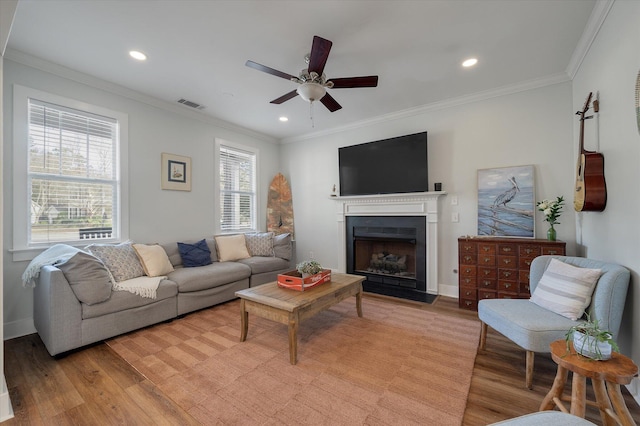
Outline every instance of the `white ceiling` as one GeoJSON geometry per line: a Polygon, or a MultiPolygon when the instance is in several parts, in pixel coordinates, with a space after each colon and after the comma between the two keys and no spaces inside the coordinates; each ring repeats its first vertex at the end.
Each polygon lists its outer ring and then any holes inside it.
{"type": "Polygon", "coordinates": [[[507,0],[339,1],[293,0],[289,1],[153,0],[20,0],[7,47],[85,73],[173,104],[182,97],[207,107],[200,112],[281,140],[325,131],[452,99],[530,82],[565,78],[596,0],[507,0]],[[310,120],[310,107],[299,96],[277,106],[268,102],[296,88],[295,83],[244,66],[248,59],[295,76],[305,67],[304,55],[309,52],[314,34],[334,42],[324,71],[328,78],[379,75],[378,88],[334,89],[328,91],[344,108],[331,114],[321,103],[314,104],[314,128],[310,120]],[[146,52],[148,60],[142,64],[127,56],[131,48],[146,52]],[[480,60],[475,68],[463,69],[460,62],[473,55],[480,60]],[[282,115],[290,117],[286,124],[277,120],[282,115]]]}

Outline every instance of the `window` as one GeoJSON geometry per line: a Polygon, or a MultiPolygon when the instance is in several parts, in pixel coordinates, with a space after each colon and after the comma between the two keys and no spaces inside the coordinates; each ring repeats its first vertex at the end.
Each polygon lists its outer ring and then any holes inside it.
{"type": "Polygon", "coordinates": [[[248,148],[241,149],[224,143],[218,143],[219,165],[219,191],[220,213],[220,231],[225,232],[243,232],[256,230],[256,161],[257,153],[248,148]]]}
{"type": "Polygon", "coordinates": [[[95,239],[118,239],[126,235],[126,227],[122,224],[123,210],[120,169],[123,165],[121,159],[123,126],[126,130],[127,119],[125,115],[19,86],[15,86],[14,117],[15,151],[14,172],[14,250],[44,247],[57,243],[71,243],[95,239]]]}

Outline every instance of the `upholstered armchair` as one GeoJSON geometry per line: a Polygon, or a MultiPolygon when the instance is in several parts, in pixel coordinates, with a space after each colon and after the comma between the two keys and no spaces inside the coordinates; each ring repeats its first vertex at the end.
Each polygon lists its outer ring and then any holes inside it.
{"type": "MultiPolygon", "coordinates": [[[[534,353],[550,353],[549,344],[559,339],[564,339],[567,331],[579,322],[553,312],[527,299],[484,299],[478,303],[478,317],[483,322],[479,347],[483,351],[486,346],[487,325],[491,327],[521,347],[526,351],[526,386],[531,390],[533,382],[534,353]]],[[[598,320],[603,329],[608,329],[616,339],[619,330],[630,278],[630,272],[620,265],[578,257],[556,256],[541,256],[533,259],[530,270],[530,290],[532,295],[553,258],[557,259],[567,264],[582,268],[600,269],[602,273],[597,281],[586,313],[594,320],[598,320]]]]}

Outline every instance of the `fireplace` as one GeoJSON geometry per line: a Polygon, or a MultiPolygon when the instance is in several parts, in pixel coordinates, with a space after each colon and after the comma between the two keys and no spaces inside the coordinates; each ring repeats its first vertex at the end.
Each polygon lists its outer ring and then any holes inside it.
{"type": "Polygon", "coordinates": [[[339,246],[338,251],[338,271],[366,276],[365,291],[382,293],[386,289],[389,295],[410,299],[431,301],[438,293],[438,241],[439,197],[446,195],[445,191],[417,193],[330,197],[336,202],[336,214],[339,246]],[[381,217],[391,220],[391,225],[368,226],[367,219],[375,220],[381,217]],[[382,263],[383,269],[375,269],[375,265],[368,266],[375,253],[384,255],[375,259],[382,263]],[[353,247],[364,250],[354,258],[348,254],[353,247]],[[371,228],[368,236],[365,229],[358,229],[354,237],[353,219],[357,224],[356,228],[371,228]],[[388,253],[391,257],[385,259],[384,253],[388,253]],[[375,270],[368,271],[370,267],[375,270]]]}
{"type": "Polygon", "coordinates": [[[425,250],[426,230],[426,218],[409,216],[350,216],[346,218],[347,273],[367,276],[362,285],[365,291],[422,301],[426,301],[426,254],[425,250]]]}

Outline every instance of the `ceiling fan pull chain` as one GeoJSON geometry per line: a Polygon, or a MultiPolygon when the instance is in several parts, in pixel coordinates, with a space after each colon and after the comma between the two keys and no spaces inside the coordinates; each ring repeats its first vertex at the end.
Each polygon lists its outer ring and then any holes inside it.
{"type": "Polygon", "coordinates": [[[315,126],[313,112],[313,106],[314,102],[310,102],[310,119],[312,123],[312,128],[316,127],[315,126]]]}

